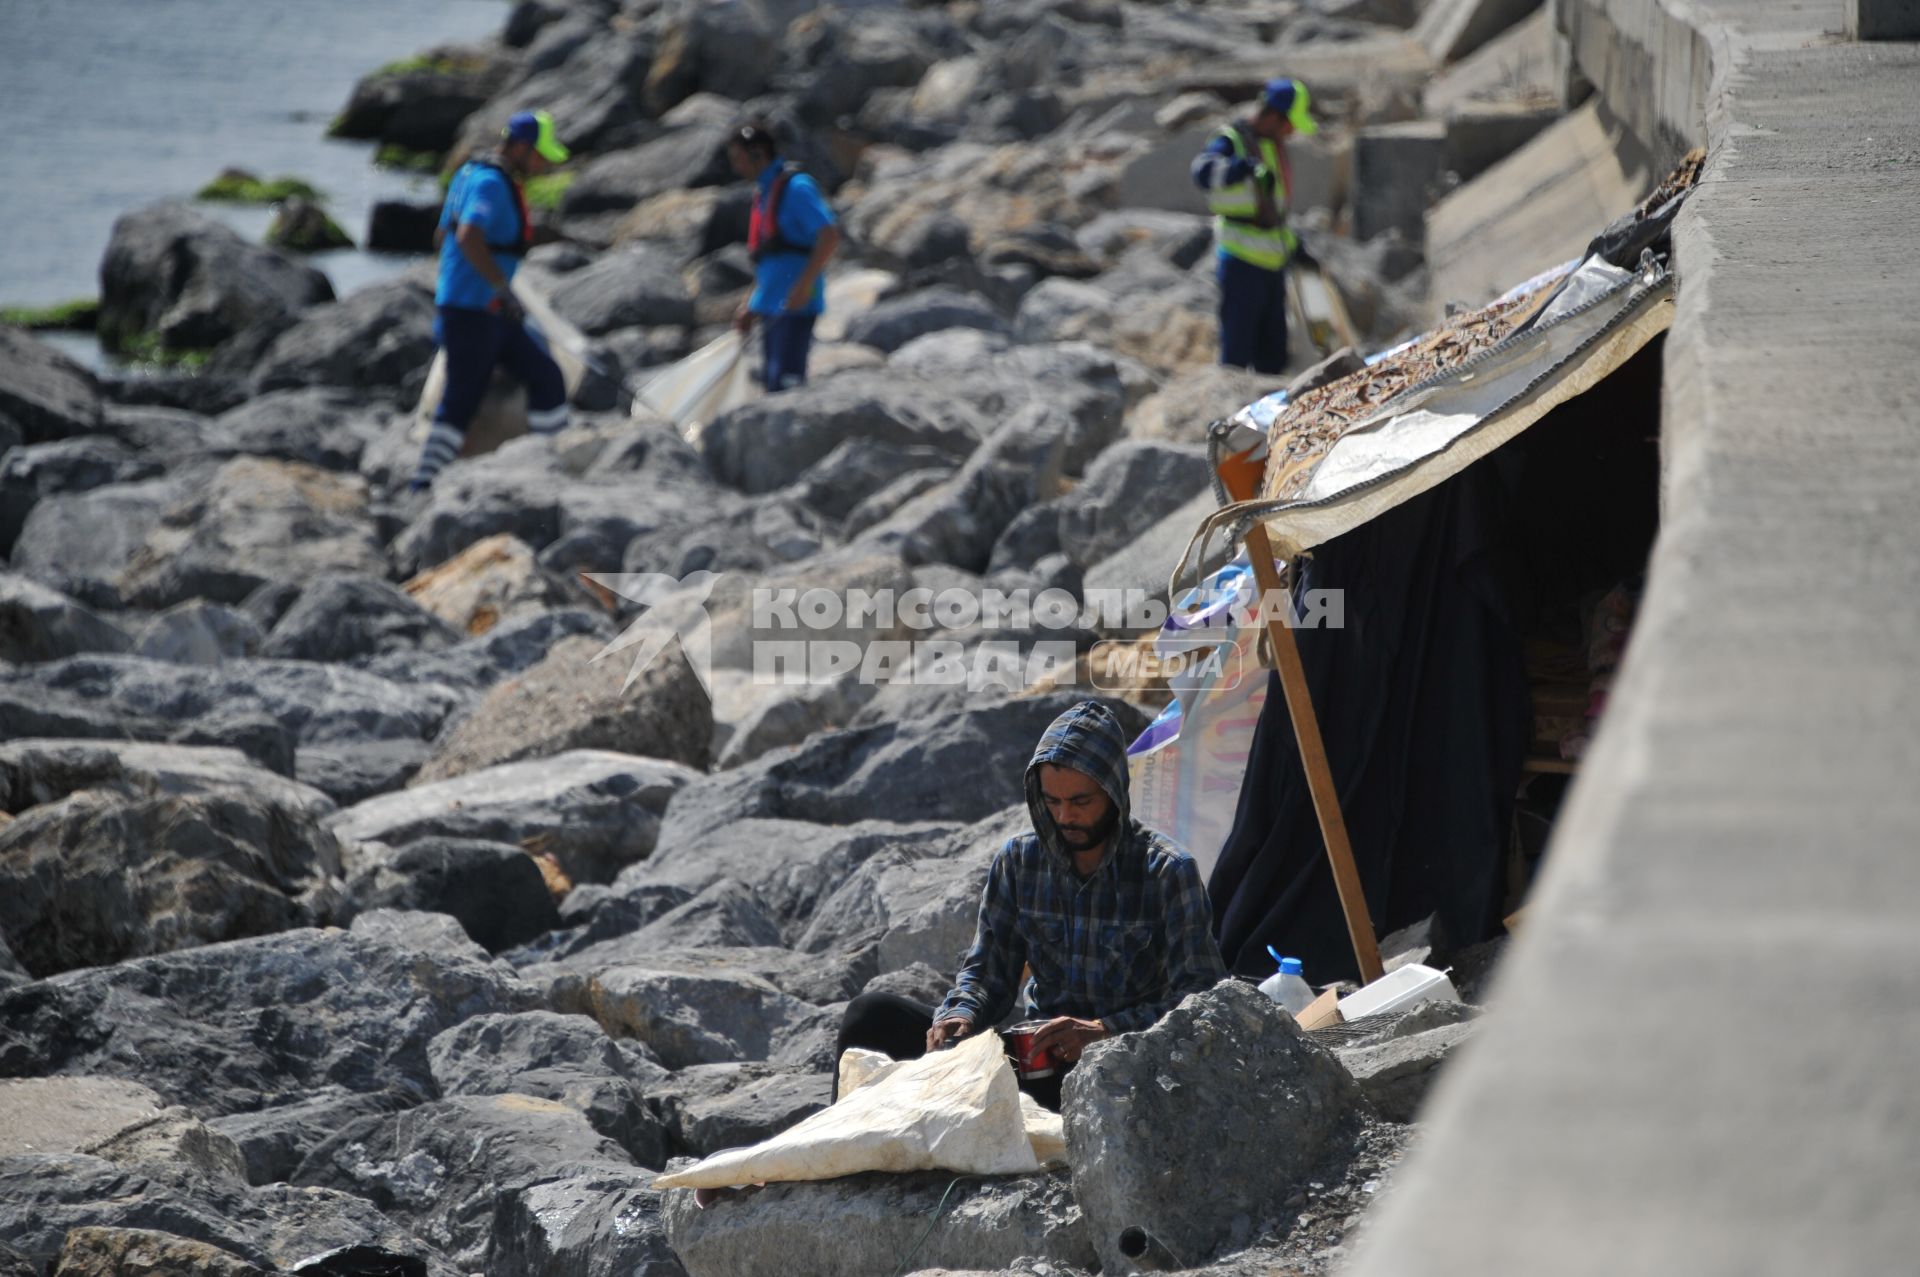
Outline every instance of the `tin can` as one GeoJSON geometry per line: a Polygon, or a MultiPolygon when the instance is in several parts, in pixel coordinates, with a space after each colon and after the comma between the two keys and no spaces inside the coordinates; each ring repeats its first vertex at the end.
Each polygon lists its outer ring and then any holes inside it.
{"type": "Polygon", "coordinates": [[[1044,1048],[1036,1053],[1033,1048],[1033,1037],[1049,1022],[1042,1020],[1033,1020],[1013,1026],[1002,1032],[1008,1055],[1019,1079],[1030,1081],[1051,1077],[1057,1072],[1058,1062],[1050,1048],[1044,1048]]]}

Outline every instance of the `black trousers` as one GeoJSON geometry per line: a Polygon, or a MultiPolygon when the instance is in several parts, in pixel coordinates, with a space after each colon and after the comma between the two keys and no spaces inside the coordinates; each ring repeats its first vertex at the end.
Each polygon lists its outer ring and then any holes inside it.
{"type": "MultiPolygon", "coordinates": [[[[896,1060],[917,1059],[925,1054],[925,1038],[933,1023],[935,1007],[899,995],[869,992],[854,999],[847,1007],[836,1043],[835,1060],[851,1046],[878,1051],[896,1060]]],[[[1058,1068],[1051,1077],[1021,1081],[1020,1087],[1050,1111],[1060,1111],[1062,1078],[1071,1065],[1058,1068]]],[[[837,1071],[834,1094],[837,1101],[837,1071]]]]}

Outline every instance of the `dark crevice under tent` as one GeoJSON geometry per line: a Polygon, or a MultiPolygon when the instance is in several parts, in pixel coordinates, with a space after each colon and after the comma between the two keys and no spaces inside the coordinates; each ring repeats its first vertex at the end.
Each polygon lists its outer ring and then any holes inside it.
{"type": "Polygon", "coordinates": [[[1267,945],[1303,960],[1314,983],[1378,976],[1376,935],[1434,916],[1437,947],[1488,939],[1517,904],[1611,673],[1658,525],[1660,350],[1674,310],[1667,230],[1699,167],[1694,156],[1643,204],[1597,237],[1585,258],[1537,278],[1321,389],[1261,400],[1213,428],[1224,505],[1201,526],[1189,555],[1223,533],[1245,548],[1240,560],[1209,581],[1241,584],[1226,624],[1263,666],[1238,685],[1190,683],[1132,751],[1142,817],[1187,840],[1206,872],[1224,957],[1238,974],[1271,973],[1267,945]],[[1336,626],[1292,628],[1255,612],[1260,590],[1312,617],[1311,591],[1340,591],[1336,626]],[[1236,791],[1222,794],[1221,760],[1245,759],[1236,791]],[[1211,761],[1200,760],[1201,731],[1214,737],[1211,761]]]}

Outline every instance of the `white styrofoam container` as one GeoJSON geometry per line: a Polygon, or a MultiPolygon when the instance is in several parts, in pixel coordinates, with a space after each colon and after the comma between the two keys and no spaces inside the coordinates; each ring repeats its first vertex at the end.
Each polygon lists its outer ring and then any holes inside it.
{"type": "Polygon", "coordinates": [[[1338,1002],[1338,1007],[1344,1021],[1350,1022],[1365,1016],[1400,1010],[1426,1000],[1460,1001],[1459,994],[1444,971],[1409,962],[1338,1002]]]}

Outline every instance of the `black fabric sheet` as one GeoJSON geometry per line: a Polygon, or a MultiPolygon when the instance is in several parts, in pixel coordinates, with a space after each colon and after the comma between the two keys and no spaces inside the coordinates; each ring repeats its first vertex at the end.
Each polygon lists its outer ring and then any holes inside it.
{"type": "MultiPolygon", "coordinates": [[[[1304,564],[1295,590],[1344,589],[1344,628],[1295,631],[1376,933],[1385,933],[1438,912],[1445,933],[1465,944],[1486,934],[1497,919],[1513,799],[1531,732],[1530,701],[1508,570],[1514,461],[1505,451],[1318,549],[1304,564]]],[[[1308,980],[1357,979],[1358,972],[1277,675],[1270,689],[1254,738],[1233,828],[1208,885],[1223,956],[1236,974],[1270,974],[1266,945],[1303,959],[1308,980]]]]}

